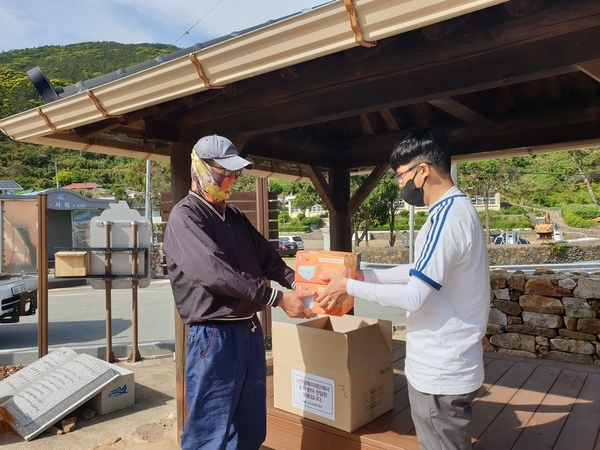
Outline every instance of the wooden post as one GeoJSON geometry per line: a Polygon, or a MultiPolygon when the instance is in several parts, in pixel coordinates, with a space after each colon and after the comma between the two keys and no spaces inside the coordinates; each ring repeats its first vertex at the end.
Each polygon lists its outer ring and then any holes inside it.
{"type": "MultiPolygon", "coordinates": [[[[185,422],[187,418],[188,412],[185,394],[185,369],[187,357],[187,341],[188,329],[182,321],[176,308],[175,309],[174,317],[175,327],[175,347],[176,369],[176,387],[177,421],[178,441],[181,445],[181,438],[185,422]]],[[[188,194],[191,183],[191,162],[190,153],[194,143],[173,144],[171,155],[171,181],[172,203],[174,205],[188,194]]]]}
{"type": "MultiPolygon", "coordinates": [[[[105,278],[105,305],[106,317],[105,321],[106,337],[106,351],[104,359],[108,362],[112,363],[116,361],[112,348],[112,312],[111,308],[112,282],[111,278],[105,278]]],[[[105,256],[105,275],[112,276],[112,254],[110,250],[111,244],[111,221],[107,221],[103,223],[104,228],[105,256]]]]}
{"type": "MultiPolygon", "coordinates": [[[[138,349],[138,279],[133,277],[131,281],[132,285],[132,325],[133,331],[132,352],[128,360],[130,362],[137,362],[143,360],[138,349]]],[[[138,223],[135,221],[131,221],[131,247],[135,248],[139,246],[138,233],[138,223]]],[[[137,276],[138,268],[138,261],[140,254],[138,251],[132,251],[132,274],[137,276]]]]}
{"type": "Polygon", "coordinates": [[[350,216],[348,212],[348,203],[350,199],[350,171],[347,169],[331,169],[329,172],[329,183],[331,190],[335,195],[336,199],[335,203],[339,209],[336,211],[330,211],[330,250],[352,252],[352,241],[350,216]]]}
{"type": "MultiPolygon", "coordinates": [[[[269,215],[268,178],[260,178],[256,177],[256,201],[257,223],[257,229],[268,241],[270,236],[269,215]]],[[[267,306],[259,311],[258,316],[262,326],[265,339],[265,348],[270,349],[272,345],[271,340],[271,332],[272,312],[271,307],[267,306]]]]}
{"type": "Polygon", "coordinates": [[[47,205],[48,203],[47,194],[38,194],[38,200],[37,204],[38,214],[38,249],[37,253],[38,257],[37,263],[38,279],[38,357],[40,358],[48,354],[48,243],[47,220],[47,205]]]}

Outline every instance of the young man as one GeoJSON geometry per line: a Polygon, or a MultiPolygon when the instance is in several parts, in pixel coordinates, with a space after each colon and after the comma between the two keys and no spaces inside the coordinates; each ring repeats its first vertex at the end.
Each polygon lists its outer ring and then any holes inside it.
{"type": "Polygon", "coordinates": [[[238,156],[237,150],[227,138],[215,135],[201,138],[192,151],[191,192],[175,206],[170,214],[164,242],[168,270],[177,309],[184,323],[189,325],[188,352],[186,370],[186,394],[188,414],[182,437],[182,449],[235,449],[258,450],[266,435],[266,364],[263,332],[256,314],[261,306],[280,306],[290,317],[307,318],[314,316],[296,293],[278,291],[268,286],[267,280],[273,280],[290,289],[294,281],[294,271],[285,265],[278,253],[254,227],[239,209],[226,203],[243,168],[252,166],[250,162],[238,156]]]}
{"type": "Polygon", "coordinates": [[[414,128],[408,130],[394,147],[389,163],[397,175],[403,201],[416,206],[429,206],[429,217],[418,234],[415,245],[416,262],[412,265],[401,265],[385,270],[366,270],[359,272],[356,281],[337,276],[322,277],[329,281],[327,289],[317,300],[326,309],[335,310],[344,293],[384,305],[407,310],[405,371],[408,382],[411,412],[421,450],[462,449],[471,448],[471,435],[468,428],[471,417],[471,405],[484,379],[483,351],[481,342],[487,326],[490,298],[489,266],[486,240],[480,219],[469,199],[455,187],[450,174],[451,164],[449,145],[444,135],[430,128],[414,128]]]}

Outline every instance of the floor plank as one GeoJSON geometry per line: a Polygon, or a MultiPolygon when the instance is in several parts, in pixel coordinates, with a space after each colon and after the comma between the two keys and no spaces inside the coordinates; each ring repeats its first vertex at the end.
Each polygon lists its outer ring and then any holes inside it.
{"type": "Polygon", "coordinates": [[[583,387],[570,413],[558,439],[554,447],[555,450],[586,449],[594,448],[594,444],[599,442],[597,441],[600,431],[600,403],[598,400],[598,393],[600,390],[600,373],[594,373],[587,376],[583,387]]]}
{"type": "Polygon", "coordinates": [[[567,368],[562,370],[559,376],[539,406],[535,414],[533,415],[512,449],[519,450],[544,449],[552,449],[562,429],[587,376],[584,372],[571,370],[567,368]]]}
{"type": "MultiPolygon", "coordinates": [[[[537,367],[531,375],[505,406],[501,410],[474,445],[473,448],[480,449],[511,449],[516,441],[542,401],[560,374],[561,370],[557,368],[550,369],[537,367]]],[[[479,414],[480,402],[474,409],[474,414],[479,414]]]]}

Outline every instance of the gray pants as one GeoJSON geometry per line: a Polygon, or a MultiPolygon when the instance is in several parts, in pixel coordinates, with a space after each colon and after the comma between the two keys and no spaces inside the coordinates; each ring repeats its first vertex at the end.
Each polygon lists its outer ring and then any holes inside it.
{"type": "Polygon", "coordinates": [[[408,382],[408,391],[412,417],[415,427],[419,445],[421,450],[462,450],[472,448],[470,428],[471,412],[471,405],[477,394],[478,390],[471,393],[459,395],[437,395],[421,393],[415,389],[408,382]]]}

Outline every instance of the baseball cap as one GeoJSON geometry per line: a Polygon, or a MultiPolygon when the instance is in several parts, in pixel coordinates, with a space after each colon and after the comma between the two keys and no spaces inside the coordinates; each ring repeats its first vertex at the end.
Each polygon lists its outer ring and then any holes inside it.
{"type": "Polygon", "coordinates": [[[216,135],[205,136],[198,140],[194,147],[197,154],[201,159],[210,159],[215,161],[224,168],[230,170],[239,170],[244,168],[253,169],[253,164],[249,161],[240,157],[236,148],[230,140],[224,137],[216,135]]]}

